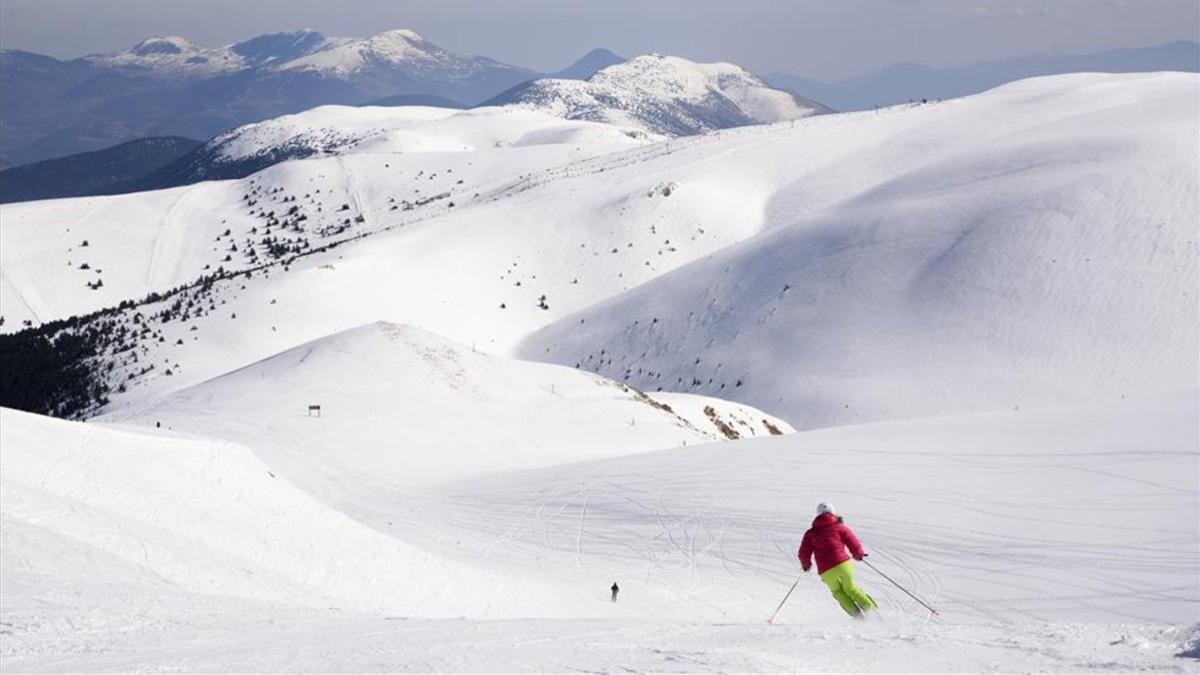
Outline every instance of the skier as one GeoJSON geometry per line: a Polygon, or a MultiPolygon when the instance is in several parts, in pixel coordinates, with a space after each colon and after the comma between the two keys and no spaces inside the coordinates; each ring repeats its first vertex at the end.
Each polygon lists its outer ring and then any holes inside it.
{"type": "Polygon", "coordinates": [[[611,601],[615,603],[617,600],[619,589],[617,582],[614,582],[611,587],[611,601]]]}
{"type": "Polygon", "coordinates": [[[816,508],[817,515],[810,529],[804,533],[798,554],[803,570],[808,571],[815,555],[818,573],[842,608],[854,618],[863,618],[866,612],[878,608],[872,598],[854,584],[851,557],[855,560],[862,560],[866,555],[859,540],[836,513],[833,505],[822,501],[816,508]]]}

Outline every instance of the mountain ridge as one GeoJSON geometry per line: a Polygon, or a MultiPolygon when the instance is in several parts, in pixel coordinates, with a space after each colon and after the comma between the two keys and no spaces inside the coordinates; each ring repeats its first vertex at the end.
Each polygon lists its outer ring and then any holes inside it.
{"type": "MultiPolygon", "coordinates": [[[[493,107],[491,103],[543,112],[567,119],[610,123],[632,134],[673,136],[797,118],[827,111],[825,107],[767,87],[762,80],[733,64],[698,64],[676,57],[649,54],[596,71],[588,81],[541,79],[519,85],[511,91],[520,93],[506,102],[504,96],[476,109],[493,107]],[[532,92],[549,92],[544,97],[532,92]],[[602,102],[603,107],[588,102],[602,102]]],[[[319,106],[310,110],[241,126],[217,136],[190,152],[116,186],[76,194],[108,194],[122,189],[127,192],[173,187],[205,180],[241,178],[279,162],[330,153],[330,146],[318,136],[339,136],[334,130],[309,129],[310,139],[300,141],[298,130],[279,141],[287,147],[260,147],[254,156],[229,157],[220,150],[234,138],[295,121],[330,117],[321,111],[331,106],[319,106]]],[[[340,54],[327,50],[334,68],[367,67],[360,51],[340,54]]],[[[445,102],[454,108],[463,107],[440,97],[392,96],[373,102],[387,104],[394,102],[419,105],[445,102]]],[[[399,119],[401,113],[344,111],[347,119],[372,117],[399,119]]],[[[402,50],[421,41],[408,31],[396,36],[402,50]]]]}
{"type": "Polygon", "coordinates": [[[1083,54],[1040,54],[949,68],[937,68],[914,62],[898,63],[877,70],[834,81],[821,81],[782,72],[771,72],[764,77],[772,85],[811,96],[838,110],[853,111],[914,101],[955,98],[981,92],[1006,83],[1030,77],[1079,72],[1149,72],[1167,70],[1187,72],[1200,72],[1200,44],[1192,41],[1177,41],[1166,44],[1135,48],[1121,48],[1083,54]]]}
{"type": "Polygon", "coordinates": [[[14,167],[0,171],[0,203],[117,193],[135,191],[143,178],[168,165],[205,144],[201,141],[180,137],[152,137],[125,142],[109,148],[14,167]]]}
{"type": "Polygon", "coordinates": [[[485,57],[457,55],[419,37],[415,32],[400,29],[363,39],[333,38],[308,30],[264,34],[232,45],[207,48],[177,36],[152,37],[124,50],[66,60],[21,51],[0,51],[0,84],[5,92],[0,108],[6,123],[0,130],[0,169],[102,148],[141,137],[174,135],[206,139],[234,127],[325,104],[357,105],[387,97],[407,95],[439,96],[471,105],[539,75],[535,72],[485,57]],[[395,49],[401,41],[413,48],[406,51],[395,49]],[[348,67],[357,55],[360,67],[348,67]]]}

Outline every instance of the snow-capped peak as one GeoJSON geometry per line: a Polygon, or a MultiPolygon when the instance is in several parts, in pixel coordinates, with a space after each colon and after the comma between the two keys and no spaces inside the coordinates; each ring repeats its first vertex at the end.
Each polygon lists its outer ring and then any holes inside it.
{"type": "Polygon", "coordinates": [[[139,56],[148,56],[154,54],[181,54],[187,52],[194,52],[200,51],[204,49],[181,36],[154,36],[144,40],[133,47],[129,51],[139,56]]]}
{"type": "Polygon", "coordinates": [[[553,77],[561,79],[576,79],[580,80],[587,79],[603,68],[624,62],[626,59],[603,47],[598,47],[591,50],[570,65],[554,74],[553,77]]]}
{"type": "Polygon", "coordinates": [[[416,57],[424,57],[432,53],[443,52],[440,48],[427,41],[414,31],[407,29],[395,29],[378,34],[363,41],[362,45],[376,56],[391,61],[399,61],[416,57]]]}
{"type": "Polygon", "coordinates": [[[613,86],[642,92],[653,95],[669,94],[674,97],[689,100],[701,99],[716,85],[718,77],[739,77],[766,87],[760,80],[736,65],[725,63],[699,64],[679,57],[657,54],[649,54],[632,58],[627,61],[604,68],[587,80],[596,84],[613,86]]]}
{"type": "Polygon", "coordinates": [[[476,68],[474,60],[451,53],[428,41],[411,29],[393,29],[362,40],[353,40],[341,45],[282,64],[280,69],[297,69],[323,72],[338,77],[343,77],[362,71],[403,65],[421,70],[444,70],[450,73],[464,71],[473,72],[476,68]]]}
{"type": "Polygon", "coordinates": [[[737,65],[726,63],[703,64],[672,56],[648,54],[604,68],[585,81],[543,79],[522,85],[494,99],[491,103],[527,105],[572,119],[585,119],[640,126],[654,132],[672,135],[686,135],[722,128],[787,120],[829,111],[824,106],[769,87],[765,82],[737,65]]]}
{"type": "Polygon", "coordinates": [[[425,42],[425,39],[413,30],[401,28],[383,32],[376,36],[376,38],[395,39],[402,39],[411,42],[425,42]]]}
{"type": "Polygon", "coordinates": [[[317,31],[310,29],[300,29],[260,35],[250,39],[230,45],[230,49],[242,57],[248,65],[262,65],[282,63],[347,43],[354,40],[349,38],[330,38],[317,31]]]}
{"type": "Polygon", "coordinates": [[[161,74],[189,76],[194,75],[207,75],[239,69],[245,67],[243,58],[228,47],[209,48],[192,42],[181,36],[152,36],[127,49],[111,53],[88,56],[86,60],[96,65],[118,68],[133,68],[161,74]]]}

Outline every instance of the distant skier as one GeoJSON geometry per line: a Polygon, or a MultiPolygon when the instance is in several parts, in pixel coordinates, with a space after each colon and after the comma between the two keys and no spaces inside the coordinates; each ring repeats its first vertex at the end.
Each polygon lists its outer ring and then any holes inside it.
{"type": "Polygon", "coordinates": [[[854,618],[863,618],[866,612],[878,608],[872,598],[854,584],[851,557],[855,560],[862,560],[866,555],[857,537],[836,513],[833,505],[822,501],[816,508],[817,515],[810,529],[804,534],[798,555],[804,571],[809,571],[815,555],[818,573],[842,608],[854,618]]]}
{"type": "Polygon", "coordinates": [[[611,601],[615,603],[617,599],[619,591],[620,590],[618,585],[615,581],[611,587],[611,601]]]}

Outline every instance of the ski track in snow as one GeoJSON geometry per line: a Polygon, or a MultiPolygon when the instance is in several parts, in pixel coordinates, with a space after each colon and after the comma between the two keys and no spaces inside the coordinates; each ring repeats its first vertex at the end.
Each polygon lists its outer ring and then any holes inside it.
{"type": "MultiPolygon", "coordinates": [[[[1152,621],[1162,616],[1154,601],[1174,603],[1173,615],[1182,619],[1195,614],[1199,602],[1194,555],[1197,543],[1179,526],[1198,522],[1196,502],[1200,494],[1194,481],[1169,486],[1158,480],[1129,479],[1098,468],[1131,465],[1178,479],[1175,471],[1200,472],[1194,452],[1129,450],[1125,452],[1048,451],[1028,465],[1029,452],[948,453],[919,449],[919,438],[903,449],[889,448],[885,457],[873,449],[811,447],[802,436],[796,441],[761,440],[750,445],[793,446],[787,452],[804,454],[807,472],[778,452],[762,453],[771,468],[741,466],[730,480],[715,481],[710,466],[730,461],[701,455],[693,464],[665,464],[659,469],[623,470],[623,464],[639,464],[639,457],[598,463],[582,471],[544,470],[527,480],[473,483],[428,507],[417,523],[443,517],[446,530],[479,532],[476,546],[493,563],[525,564],[535,553],[542,569],[555,570],[569,556],[579,569],[590,556],[643,581],[647,591],[684,596],[706,586],[736,582],[742,572],[783,584],[797,573],[793,552],[806,521],[790,505],[798,495],[849,494],[872,513],[854,520],[880,564],[947,614],[972,620],[1001,621],[1014,617],[1040,620],[1084,614],[1108,621],[1152,621]],[[891,485],[886,472],[862,470],[873,461],[900,468],[934,464],[945,482],[966,481],[974,490],[907,488],[891,485]],[[1041,495],[1027,505],[985,488],[990,476],[1037,471],[1038,482],[1070,489],[1072,495],[1041,495]],[[898,500],[913,502],[905,510],[955,514],[956,525],[882,515],[898,500]],[[1119,517],[1118,509],[1162,509],[1183,507],[1181,523],[1165,516],[1159,525],[1119,517]],[[857,487],[838,474],[873,476],[857,487]],[[1117,495],[1131,495],[1108,509],[1101,503],[1117,495]],[[1098,539],[1086,534],[1098,528],[1111,533],[1098,539]],[[521,528],[532,512],[538,528],[521,528]],[[1084,468],[1073,463],[1089,459],[1098,464],[1084,468]],[[760,549],[765,541],[773,551],[764,558],[760,549]],[[1073,532],[1078,541],[1051,536],[1073,532]]],[[[924,610],[864,567],[857,572],[886,604],[907,614],[924,610]]],[[[815,583],[799,595],[822,605],[824,588],[815,583]]],[[[735,604],[724,607],[729,616],[745,619],[755,610],[735,604]]]]}
{"type": "MultiPolygon", "coordinates": [[[[229,672],[849,672],[1199,672],[1195,662],[1170,656],[1189,633],[1174,627],[1095,624],[1007,624],[999,637],[995,628],[898,620],[870,624],[824,626],[667,622],[634,619],[433,621],[391,616],[355,616],[340,612],[230,603],[223,600],[130,593],[119,600],[130,610],[121,615],[69,614],[59,604],[7,612],[0,636],[7,671],[46,672],[119,672],[144,671],[229,672]],[[41,652],[14,654],[11,650],[19,641],[41,652]],[[97,633],[108,636],[102,643],[95,640],[97,633]]],[[[66,586],[60,593],[96,591],[66,586]]]]}
{"type": "MultiPolygon", "coordinates": [[[[1179,657],[1200,603],[1195,527],[1200,521],[1200,440],[1194,436],[1200,393],[1094,406],[986,414],[821,430],[791,436],[705,445],[479,477],[417,488],[381,485],[364,475],[341,474],[351,499],[325,503],[374,528],[373,541],[405,542],[451,566],[476,565],[494,577],[484,586],[448,582],[426,567],[356,570],[366,588],[402,582],[432,587],[439,600],[498,619],[430,620],[417,611],[350,611],[346,586],[311,596],[283,594],[310,609],[217,593],[191,594],[163,581],[133,583],[110,573],[113,557],[93,547],[86,577],[33,574],[6,556],[0,649],[6,671],[202,670],[207,671],[658,671],[1053,672],[1199,671],[1200,662],[1179,657]],[[813,574],[804,575],[773,627],[762,622],[798,574],[794,551],[814,500],[832,497],[863,540],[874,564],[941,611],[937,619],[863,565],[855,577],[881,604],[880,619],[864,624],[848,621],[813,574]],[[607,588],[615,579],[623,589],[618,603],[607,602],[607,588]]],[[[227,504],[222,491],[240,489],[240,474],[230,473],[226,447],[152,430],[127,447],[112,444],[134,429],[52,422],[70,452],[83,458],[103,447],[137,461],[133,446],[155,449],[155,436],[181,465],[179,487],[143,502],[150,510],[139,516],[111,486],[112,457],[49,461],[27,480],[6,467],[5,551],[37,554],[42,538],[13,548],[10,517],[49,533],[95,511],[98,497],[119,510],[117,537],[144,543],[124,556],[134,569],[159,570],[166,539],[148,538],[141,522],[184,523],[187,538],[203,546],[212,537],[172,513],[227,504]],[[25,485],[44,493],[32,512],[25,485]],[[45,498],[61,487],[64,510],[45,498]]],[[[291,552],[301,560],[239,559],[236,541],[256,538],[252,531],[231,533],[221,564],[253,570],[261,590],[321,558],[344,544],[312,540],[291,552]]],[[[5,462],[44,461],[20,454],[34,417],[5,417],[5,462]]],[[[255,494],[317,457],[301,447],[291,456],[270,455],[271,478],[253,477],[255,494]]],[[[297,417],[273,421],[317,430],[325,419],[297,417]]],[[[262,494],[244,503],[254,511],[281,498],[262,494]]],[[[309,347],[296,356],[309,364],[323,352],[309,347]]],[[[108,546],[102,530],[90,535],[93,546],[108,546]]],[[[332,582],[354,567],[328,570],[332,582]]],[[[221,520],[237,513],[221,505],[221,520]]],[[[137,467],[154,475],[153,461],[137,467]]]]}
{"type": "Polygon", "coordinates": [[[170,251],[170,258],[173,262],[179,259],[182,248],[181,243],[184,237],[179,227],[173,227],[172,217],[184,202],[197,191],[197,188],[189,188],[184,190],[165,212],[162,218],[162,222],[155,235],[146,274],[146,288],[169,288],[170,277],[177,272],[172,268],[170,274],[164,275],[159,272],[160,261],[164,254],[164,249],[170,251]]]}

